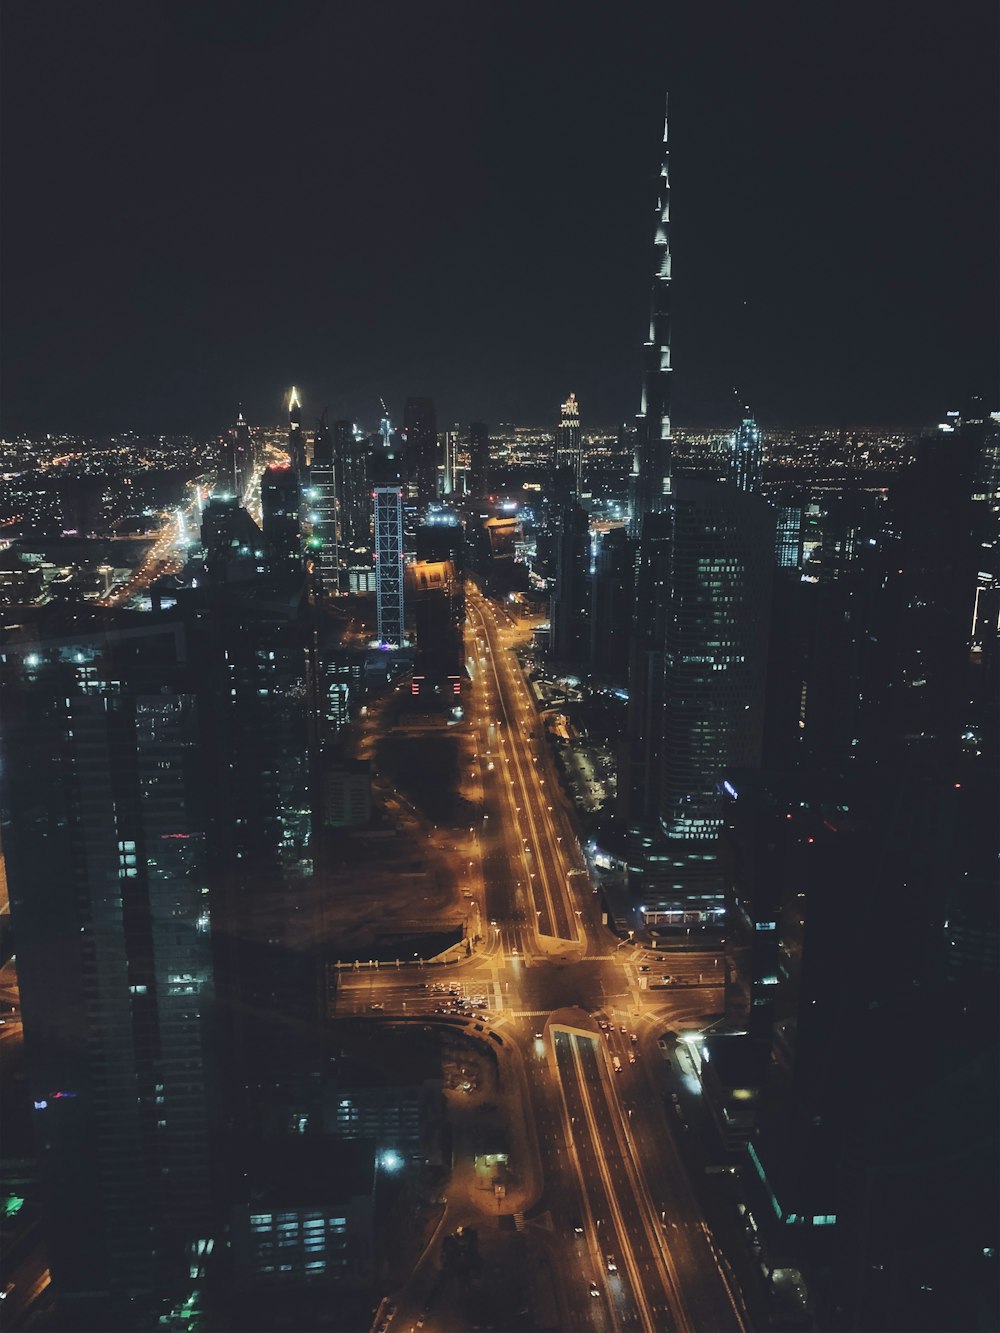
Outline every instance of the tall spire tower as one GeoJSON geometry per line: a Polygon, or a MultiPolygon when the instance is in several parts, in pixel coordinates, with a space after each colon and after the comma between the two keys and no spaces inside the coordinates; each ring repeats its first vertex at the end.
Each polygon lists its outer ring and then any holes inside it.
{"type": "Polygon", "coordinates": [[[665,114],[661,165],[656,205],[656,221],[654,243],[654,263],[649,334],[646,342],[642,402],[638,420],[631,484],[632,536],[640,537],[645,516],[664,510],[670,490],[671,452],[670,391],[671,359],[670,303],[671,259],[669,241],[670,194],[669,179],[668,120],[665,114]]]}

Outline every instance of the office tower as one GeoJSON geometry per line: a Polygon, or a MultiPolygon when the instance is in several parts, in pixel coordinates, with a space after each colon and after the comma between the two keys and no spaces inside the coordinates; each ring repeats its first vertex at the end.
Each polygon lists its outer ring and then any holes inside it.
{"type": "Polygon", "coordinates": [[[398,487],[376,487],[374,494],[375,516],[375,550],[377,606],[377,637],[381,645],[393,648],[401,646],[404,640],[403,532],[402,527],[402,502],[401,491],[398,487]]]}
{"type": "Polygon", "coordinates": [[[670,587],[664,652],[662,826],[668,837],[690,840],[715,839],[721,821],[718,787],[724,767],[754,767],[760,764],[774,533],[773,510],[760,496],[739,490],[735,486],[678,478],[671,504],[670,587]]]}
{"type": "Polygon", "coordinates": [[[477,421],[470,424],[469,431],[469,494],[476,499],[480,499],[488,494],[490,483],[489,430],[485,424],[477,421]]]}
{"type": "Polygon", "coordinates": [[[239,488],[236,495],[241,501],[245,500],[247,493],[253,482],[256,461],[254,443],[250,429],[240,409],[234,431],[234,446],[236,475],[239,488]]]}
{"type": "Polygon", "coordinates": [[[366,442],[356,436],[352,422],[338,419],[334,424],[334,467],[337,481],[341,528],[342,563],[352,563],[360,554],[370,557],[372,540],[371,527],[371,494],[368,475],[368,459],[366,442]]]}
{"type": "Polygon", "coordinates": [[[634,829],[651,829],[659,820],[662,773],[664,654],[671,580],[672,513],[662,511],[646,516],[642,538],[636,545],[635,588],[629,650],[627,727],[619,759],[618,814],[634,829]]]}
{"type": "Polygon", "coordinates": [[[555,434],[555,470],[558,477],[565,477],[571,483],[565,488],[579,501],[582,488],[582,445],[579,404],[572,391],[560,408],[560,415],[555,434]]]}
{"type": "Polygon", "coordinates": [[[465,676],[464,629],[465,615],[464,592],[461,577],[451,559],[416,560],[407,570],[407,581],[416,637],[416,651],[411,682],[411,697],[420,699],[422,706],[432,701],[450,709],[459,705],[465,676]]]}
{"type": "Polygon", "coordinates": [[[982,546],[981,505],[973,499],[981,466],[982,435],[962,426],[917,440],[910,465],[901,471],[891,491],[899,532],[897,553],[885,563],[889,618],[882,630],[892,641],[896,653],[887,693],[894,745],[914,751],[936,751],[942,760],[957,751],[965,725],[970,677],[969,644],[982,546]]]}
{"type": "Polygon", "coordinates": [[[665,509],[670,488],[671,452],[670,392],[671,354],[670,305],[671,261],[669,242],[669,158],[667,146],[667,121],[665,117],[659,188],[656,207],[657,219],[654,240],[654,266],[649,333],[645,346],[645,365],[641,409],[638,417],[631,483],[631,534],[640,538],[645,516],[665,509]]]}
{"type": "Polygon", "coordinates": [[[761,490],[762,474],[762,433],[755,420],[747,413],[732,440],[731,467],[731,480],[739,490],[757,493],[761,490]]]}
{"type": "Polygon", "coordinates": [[[585,664],[590,656],[590,539],[588,514],[579,504],[572,502],[561,508],[557,521],[554,586],[550,597],[550,657],[555,661],[568,664],[585,664]]]}
{"type": "Polygon", "coordinates": [[[423,507],[437,498],[437,463],[438,459],[436,417],[432,398],[411,397],[406,400],[404,415],[404,433],[406,440],[406,476],[408,481],[415,483],[417,503],[423,507]]]}
{"type": "Polygon", "coordinates": [[[460,434],[458,430],[452,429],[442,433],[441,443],[442,447],[442,472],[440,492],[443,498],[449,498],[456,493],[456,473],[460,434]]]}
{"type": "Polygon", "coordinates": [[[339,519],[337,496],[337,481],[333,441],[325,410],[315,431],[309,494],[311,512],[315,515],[309,544],[322,596],[336,596],[340,589],[339,519]]]}
{"type": "Polygon", "coordinates": [[[634,585],[634,544],[624,528],[615,528],[604,533],[599,545],[591,585],[592,591],[590,625],[590,670],[594,676],[621,686],[626,685],[628,676],[629,638],[632,618],[634,585]]]}
{"type": "MultiPolygon", "coordinates": [[[[240,472],[237,455],[236,429],[230,428],[219,439],[219,457],[215,491],[220,497],[241,497],[242,493],[240,472]]],[[[242,412],[239,419],[242,421],[242,412]]]]}
{"type": "Polygon", "coordinates": [[[204,555],[205,574],[209,582],[215,585],[255,578],[265,571],[267,556],[265,538],[247,510],[234,498],[213,498],[203,507],[200,542],[204,555]]]}
{"type": "Polygon", "coordinates": [[[301,421],[301,403],[294,385],[290,391],[288,408],[289,420],[288,448],[292,469],[303,483],[307,469],[306,444],[301,421]]]}
{"type": "Polygon", "coordinates": [[[301,489],[298,476],[293,467],[279,465],[267,467],[261,482],[261,499],[263,534],[268,547],[272,574],[300,576],[303,568],[300,517],[301,489]]]}
{"type": "MultiPolygon", "coordinates": [[[[144,617],[73,624],[49,614],[8,634],[2,657],[3,776],[0,802],[24,1021],[29,1091],[37,1135],[49,1261],[58,1298],[72,1307],[112,1294],[128,1300],[167,1294],[201,1267],[198,1256],[215,1230],[213,1190],[219,1106],[215,1085],[215,1007],[207,849],[207,777],[199,760],[198,735],[202,712],[183,628],[144,617]]],[[[104,1326],[105,1309],[88,1326],[104,1326]]]]}

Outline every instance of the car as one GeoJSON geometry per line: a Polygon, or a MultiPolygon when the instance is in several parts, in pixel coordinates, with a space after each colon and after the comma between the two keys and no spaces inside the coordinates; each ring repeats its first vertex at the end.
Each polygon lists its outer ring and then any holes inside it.
{"type": "Polygon", "coordinates": [[[650,969],[649,965],[643,964],[639,966],[639,971],[643,973],[649,973],[650,969]]]}
{"type": "Polygon", "coordinates": [[[621,1026],[620,1024],[620,1032],[622,1033],[626,1033],[627,1029],[626,1025],[622,1024],[621,1026]]]}
{"type": "Polygon", "coordinates": [[[629,1052],[629,1064],[635,1064],[637,1059],[635,1052],[629,1052]]]}
{"type": "Polygon", "coordinates": [[[633,1032],[630,1035],[630,1041],[632,1045],[637,1045],[638,1041],[637,1034],[633,1032]]]}
{"type": "Polygon", "coordinates": [[[612,1254],[608,1254],[606,1257],[607,1271],[610,1273],[615,1273],[618,1271],[616,1262],[612,1254]]]}
{"type": "Polygon", "coordinates": [[[584,1235],[584,1229],[581,1221],[578,1218],[574,1220],[573,1227],[575,1235],[584,1235]]]}
{"type": "Polygon", "coordinates": [[[600,1290],[596,1282],[591,1281],[589,1287],[589,1293],[591,1297],[599,1298],[600,1294],[600,1290]]]}
{"type": "Polygon", "coordinates": [[[609,1025],[607,1021],[603,1019],[599,1021],[599,1026],[602,1031],[608,1031],[609,1025]]]}
{"type": "Polygon", "coordinates": [[[369,1005],[370,1010],[384,1010],[384,1005],[379,1002],[374,1002],[369,1005]]]}

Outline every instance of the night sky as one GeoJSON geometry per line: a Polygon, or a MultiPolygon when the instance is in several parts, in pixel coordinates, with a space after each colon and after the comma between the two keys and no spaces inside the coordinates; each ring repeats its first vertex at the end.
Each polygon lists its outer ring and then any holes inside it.
{"type": "Polygon", "coordinates": [[[407,394],[432,394],[440,420],[550,421],[570,389],[582,400],[585,426],[633,418],[638,402],[663,101],[670,89],[674,284],[675,424],[727,424],[747,397],[764,425],[928,423],[978,390],[997,401],[997,21],[994,0],[737,3],[538,0],[521,3],[356,0],[355,4],[258,0],[99,0],[95,3],[6,0],[2,7],[2,430],[218,430],[242,403],[250,420],[277,420],[287,385],[300,385],[309,421],[323,406],[374,426],[383,394],[397,420],[407,394]]]}

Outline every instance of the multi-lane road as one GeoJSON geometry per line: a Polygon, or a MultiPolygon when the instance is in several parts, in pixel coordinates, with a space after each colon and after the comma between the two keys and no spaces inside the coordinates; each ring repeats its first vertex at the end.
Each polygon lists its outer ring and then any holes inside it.
{"type": "MultiPolygon", "coordinates": [[[[660,956],[621,943],[602,925],[600,903],[591,886],[527,682],[512,650],[529,631],[472,587],[468,595],[469,721],[476,744],[465,796],[482,806],[476,849],[481,859],[483,939],[470,959],[454,965],[360,967],[341,972],[336,1003],[337,1016],[461,1024],[473,1039],[501,1041],[522,1088],[521,1105],[538,1155],[534,1198],[525,1209],[528,1229],[539,1218],[534,1241],[552,1266],[562,1329],[614,1333],[739,1333],[749,1327],[745,1310],[704,1223],[684,1163],[687,1130],[682,1116],[669,1114],[664,1102],[659,1036],[666,1027],[690,1025],[719,1004],[720,959],[704,954],[660,956]]],[[[408,1330],[407,1298],[399,1293],[399,1328],[408,1330]]]]}

